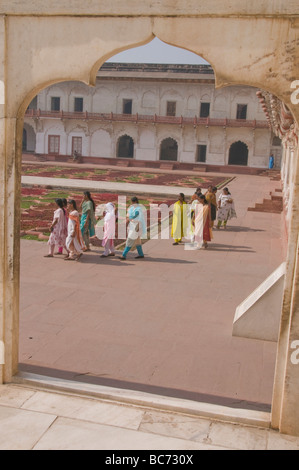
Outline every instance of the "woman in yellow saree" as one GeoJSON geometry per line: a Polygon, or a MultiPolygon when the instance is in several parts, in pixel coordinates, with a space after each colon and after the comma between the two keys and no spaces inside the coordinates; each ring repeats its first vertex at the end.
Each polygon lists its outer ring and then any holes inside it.
{"type": "Polygon", "coordinates": [[[185,197],[183,193],[179,193],[179,200],[174,204],[173,209],[173,218],[172,223],[171,236],[174,240],[173,245],[178,245],[181,241],[183,237],[187,234],[188,223],[187,210],[188,205],[185,201],[185,197]]]}

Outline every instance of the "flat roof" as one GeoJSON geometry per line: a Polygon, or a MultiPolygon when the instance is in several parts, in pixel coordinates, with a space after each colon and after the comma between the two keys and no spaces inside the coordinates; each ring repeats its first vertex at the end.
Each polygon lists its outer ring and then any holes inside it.
{"type": "Polygon", "coordinates": [[[199,81],[203,82],[214,83],[215,79],[213,68],[208,64],[165,64],[143,63],[127,63],[105,62],[98,71],[97,78],[112,79],[158,80],[189,81],[199,81]]]}

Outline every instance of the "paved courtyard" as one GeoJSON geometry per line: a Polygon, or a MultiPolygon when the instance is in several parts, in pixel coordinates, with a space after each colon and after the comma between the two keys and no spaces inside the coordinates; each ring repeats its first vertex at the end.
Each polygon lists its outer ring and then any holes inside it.
{"type": "Polygon", "coordinates": [[[275,343],[232,337],[232,325],[236,307],[285,259],[285,238],[282,214],[246,211],[279,187],[280,183],[267,177],[238,175],[229,186],[235,201],[238,218],[231,221],[227,230],[214,231],[214,238],[208,250],[188,251],[182,246],[173,246],[171,240],[150,240],[144,246],[146,260],[135,260],[133,252],[124,263],[116,258],[104,259],[100,257],[102,249],[97,247],[85,254],[79,263],[67,263],[57,256],[53,259],[42,258],[47,251],[46,243],[27,240],[21,240],[20,370],[119,388],[144,391],[162,395],[239,407],[270,410],[276,351],[275,343]]]}

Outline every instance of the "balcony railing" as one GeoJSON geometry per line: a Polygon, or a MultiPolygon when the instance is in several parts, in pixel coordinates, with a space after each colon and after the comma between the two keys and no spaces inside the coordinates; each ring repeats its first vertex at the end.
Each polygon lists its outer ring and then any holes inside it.
{"type": "Polygon", "coordinates": [[[234,127],[261,128],[269,128],[269,125],[267,121],[240,119],[227,119],[201,118],[196,116],[192,117],[174,116],[160,116],[156,115],[128,114],[102,113],[77,112],[55,111],[46,111],[38,109],[27,109],[25,116],[35,118],[75,119],[80,120],[88,120],[110,122],[125,122],[142,123],[165,124],[173,124],[181,126],[186,125],[201,126],[234,127]]]}

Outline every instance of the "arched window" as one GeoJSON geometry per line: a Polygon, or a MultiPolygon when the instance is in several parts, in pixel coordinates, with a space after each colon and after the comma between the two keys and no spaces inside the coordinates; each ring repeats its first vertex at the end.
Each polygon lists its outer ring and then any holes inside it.
{"type": "Polygon", "coordinates": [[[248,163],[248,148],[246,144],[240,141],[237,141],[231,145],[229,152],[229,159],[228,164],[235,165],[242,165],[246,166],[248,163]]]}
{"type": "Polygon", "coordinates": [[[176,141],[174,139],[170,138],[166,138],[161,142],[160,149],[160,160],[175,161],[177,161],[178,153],[178,145],[176,141]]]}
{"type": "Polygon", "coordinates": [[[117,148],[117,158],[133,158],[134,154],[134,143],[133,139],[129,136],[128,135],[124,135],[119,138],[117,148]]]}

